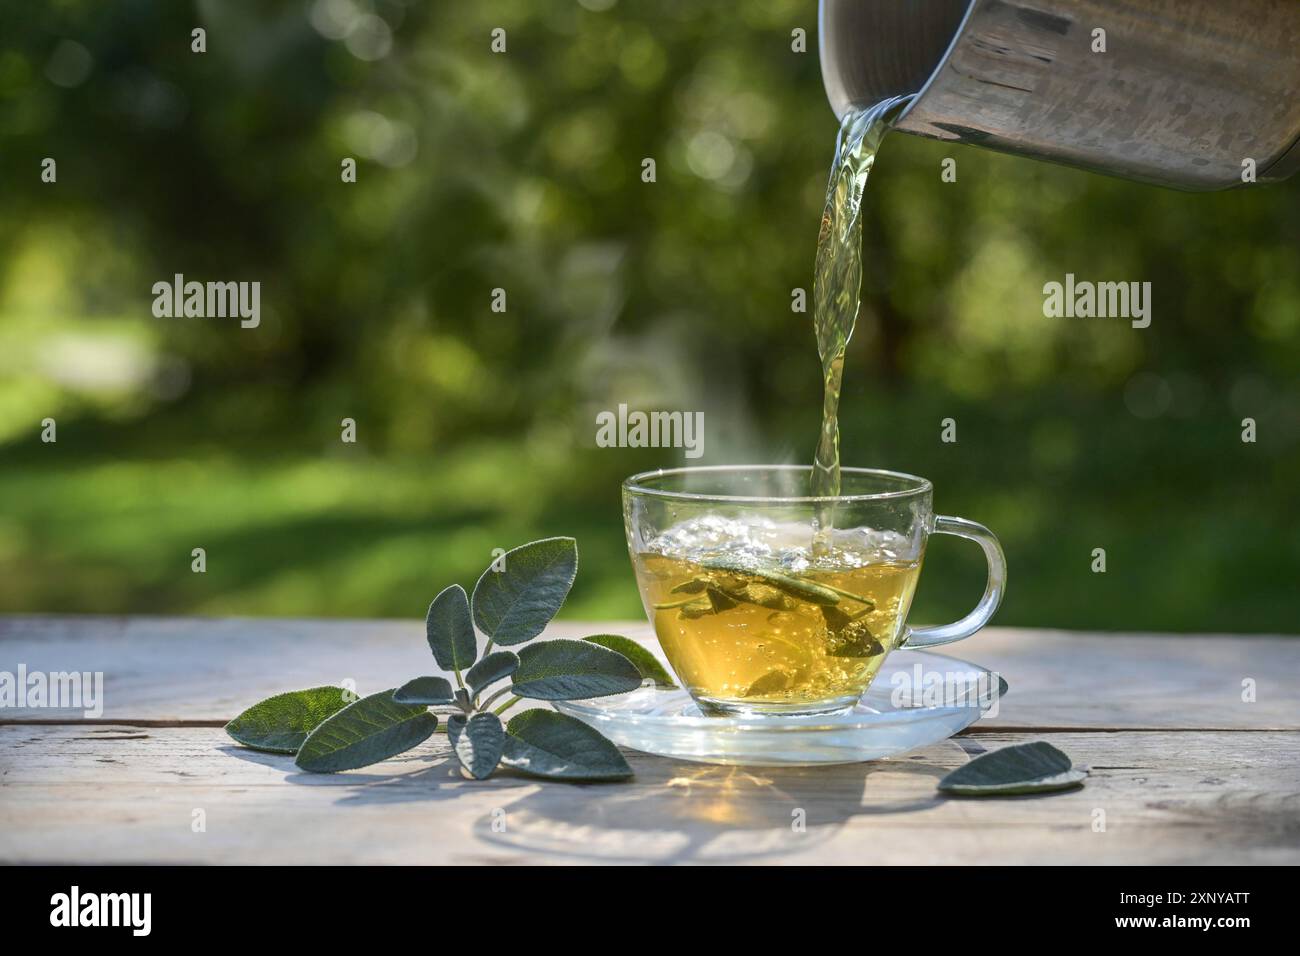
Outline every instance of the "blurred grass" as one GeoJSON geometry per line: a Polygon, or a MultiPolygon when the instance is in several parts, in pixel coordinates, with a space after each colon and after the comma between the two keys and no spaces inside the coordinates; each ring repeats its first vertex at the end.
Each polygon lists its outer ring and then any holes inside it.
{"type": "MultiPolygon", "coordinates": [[[[555,533],[578,537],[583,566],[565,615],[584,618],[640,616],[624,545],[617,483],[635,470],[682,463],[681,452],[594,448],[594,412],[619,406],[705,412],[705,464],[809,461],[818,423],[820,381],[809,315],[791,312],[791,289],[807,286],[835,127],[821,88],[812,0],[746,4],[492,0],[440,5],[377,0],[26,3],[0,0],[0,611],[418,616],[446,583],[471,584],[496,549],[555,533]],[[175,275],[263,282],[263,325],[152,318],[150,286],[175,275]],[[209,53],[187,52],[194,24],[209,30],[209,53]],[[338,181],[342,156],[358,158],[357,183],[338,181]],[[58,157],[58,184],[39,181],[42,158],[58,157]],[[507,27],[510,52],[491,54],[488,36],[507,27]],[[338,441],[343,417],[357,420],[358,445],[338,441]],[[790,51],[793,28],[807,30],[811,52],[790,51]],[[207,573],[190,573],[192,548],[207,549],[207,573]],[[58,443],[39,442],[43,419],[57,419],[58,443]],[[644,157],[657,159],[657,182],[639,181],[644,157]],[[506,312],[489,307],[496,288],[509,292],[506,312]]],[[[1011,584],[998,623],[1121,630],[1297,631],[1300,557],[1300,182],[1192,196],[915,137],[888,137],[866,195],[864,302],[848,359],[841,417],[845,463],[908,470],[935,480],[937,509],[989,524],[1007,547],[1011,584]],[[1152,282],[1153,324],[1044,318],[1041,286],[1068,273],[1092,280],[1152,282]],[[957,420],[957,444],[939,441],[942,419],[957,420]],[[957,158],[957,183],[940,181],[940,162],[957,158]],[[1257,444],[1239,440],[1244,417],[1258,422],[1257,444]],[[1093,548],[1106,548],[1107,573],[1090,572],[1093,548]]],[[[982,574],[975,548],[940,538],[931,549],[913,617],[930,623],[963,614],[979,595],[982,574]]]]}
{"type": "MultiPolygon", "coordinates": [[[[79,610],[109,612],[417,617],[435,593],[454,580],[470,586],[497,549],[555,533],[577,536],[581,554],[579,580],[563,616],[578,619],[641,617],[624,544],[617,484],[627,471],[673,462],[665,452],[583,449],[579,434],[534,445],[499,439],[469,443],[444,456],[379,458],[354,445],[324,454],[132,454],[132,444],[157,449],[156,440],[120,427],[83,424],[53,445],[30,444],[6,458],[0,489],[9,506],[0,522],[0,604],[11,610],[79,610]],[[190,550],[206,548],[207,573],[190,572],[190,550]]],[[[1198,422],[1175,431],[1122,416],[1107,418],[1099,405],[1007,412],[915,395],[891,416],[884,397],[863,394],[845,398],[851,420],[844,439],[854,461],[921,472],[936,481],[936,510],[974,518],[998,530],[1008,555],[1011,582],[999,623],[1082,628],[1244,632],[1285,630],[1295,610],[1294,569],[1300,562],[1295,510],[1261,515],[1258,498],[1284,497],[1300,478],[1294,459],[1276,461],[1259,445],[1241,444],[1225,459],[1223,439],[1198,422]],[[941,416],[958,420],[957,444],[936,443],[941,416]],[[1153,463],[1145,448],[1158,427],[1169,458],[1153,463]],[[1092,550],[1106,549],[1107,573],[1091,573],[1092,550]],[[890,428],[905,419],[928,427],[890,428]]],[[[982,558],[965,543],[939,537],[933,541],[913,618],[921,622],[955,618],[973,605],[982,586],[982,558]]],[[[1235,423],[1225,413],[1217,425],[1235,435],[1235,423]]]]}

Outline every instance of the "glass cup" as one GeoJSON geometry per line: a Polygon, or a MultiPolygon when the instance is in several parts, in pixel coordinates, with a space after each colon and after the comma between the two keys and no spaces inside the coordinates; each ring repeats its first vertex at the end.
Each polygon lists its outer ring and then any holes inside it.
{"type": "Polygon", "coordinates": [[[828,498],[807,497],[811,468],[799,466],[726,466],[661,470],[634,475],[622,484],[626,535],[642,599],[661,646],[676,675],[706,714],[736,715],[837,713],[852,708],[869,686],[888,653],[896,647],[928,647],[968,638],[988,622],[1001,602],[1007,576],[1004,554],[993,532],[975,522],[932,513],[932,484],[924,478],[885,470],[846,468],[841,471],[841,495],[828,498]],[[968,538],[983,547],[989,573],[983,597],[971,612],[953,624],[911,628],[906,621],[930,533],[968,538]]]}

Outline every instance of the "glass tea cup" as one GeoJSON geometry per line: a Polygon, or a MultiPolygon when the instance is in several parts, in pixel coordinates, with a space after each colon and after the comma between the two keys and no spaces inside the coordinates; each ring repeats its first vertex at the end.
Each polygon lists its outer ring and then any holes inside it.
{"type": "Polygon", "coordinates": [[[840,495],[826,499],[807,496],[811,468],[800,466],[725,466],[660,470],[634,475],[623,483],[625,530],[642,600],[661,647],[678,678],[705,713],[721,715],[816,714],[843,712],[857,703],[894,647],[931,647],[971,636],[988,622],[1001,602],[1007,573],[1003,552],[993,532],[975,522],[932,513],[932,484],[924,478],[885,470],[843,468],[840,495]],[[905,624],[930,534],[964,537],[981,545],[988,564],[987,586],[977,606],[961,620],[938,627],[911,627],[905,624]]]}

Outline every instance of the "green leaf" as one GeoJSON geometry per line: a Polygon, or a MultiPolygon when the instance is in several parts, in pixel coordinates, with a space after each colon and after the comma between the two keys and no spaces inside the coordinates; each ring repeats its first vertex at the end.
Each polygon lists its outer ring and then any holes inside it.
{"type": "Polygon", "coordinates": [[[1068,756],[1048,742],[1037,741],[1029,743],[1009,746],[983,754],[945,776],[938,785],[940,791],[956,795],[981,796],[1001,796],[1056,791],[1079,786],[1086,777],[1086,771],[1074,769],[1068,756]]]}
{"type": "Polygon", "coordinates": [[[496,644],[506,646],[521,644],[540,634],[562,606],[576,577],[577,551],[575,540],[566,536],[539,540],[509,551],[503,557],[504,569],[499,571],[490,566],[478,580],[472,595],[474,623],[496,644]]]}
{"type": "Polygon", "coordinates": [[[832,657],[847,657],[862,658],[875,656],[884,653],[884,646],[874,636],[865,620],[853,620],[838,631],[829,634],[825,653],[832,657]]]}
{"type": "Polygon", "coordinates": [[[276,753],[295,754],[311,731],[326,719],[355,700],[355,695],[341,687],[321,686],[272,696],[253,705],[227,724],[224,729],[234,740],[250,748],[276,753]]]}
{"type": "Polygon", "coordinates": [[[460,585],[452,585],[441,592],[430,605],[426,619],[426,636],[434,657],[440,668],[446,671],[462,671],[473,665],[477,654],[477,643],[466,593],[460,585]]]}
{"type": "MultiPolygon", "coordinates": [[[[836,590],[816,583],[799,579],[774,570],[757,567],[748,562],[729,557],[718,557],[699,561],[700,566],[710,570],[754,577],[792,596],[814,604],[832,606],[838,603],[840,598],[836,590]]],[[[868,602],[855,598],[863,603],[868,602]]]]}
{"type": "Polygon", "coordinates": [[[641,674],[635,665],[621,654],[592,643],[572,640],[550,640],[524,648],[519,655],[519,667],[514,676],[512,690],[516,696],[546,700],[573,700],[607,696],[637,689],[641,683],[641,674]]]}
{"type": "Polygon", "coordinates": [[[488,654],[472,667],[465,676],[466,682],[474,695],[495,682],[510,676],[515,673],[519,665],[519,658],[512,651],[495,651],[488,654]]]}
{"type": "Polygon", "coordinates": [[[550,711],[532,708],[510,719],[502,761],[507,767],[540,777],[574,780],[617,780],[632,777],[632,770],[616,746],[598,732],[578,719],[550,711]]]}
{"type": "Polygon", "coordinates": [[[477,713],[467,718],[460,715],[453,715],[448,720],[448,735],[460,763],[474,779],[483,779],[490,775],[501,760],[506,738],[505,732],[498,717],[491,713],[477,713]]]}
{"type": "Polygon", "coordinates": [[[437,727],[437,717],[421,706],[407,706],[392,701],[393,688],[355,701],[320,724],[306,739],[298,753],[296,763],[301,769],[313,772],[335,772],[363,767],[407,751],[427,739],[437,727]]]}
{"type": "Polygon", "coordinates": [[[449,704],[454,701],[454,693],[450,682],[444,678],[436,676],[425,676],[413,679],[393,693],[393,701],[398,704],[423,706],[449,704]]]}
{"type": "Polygon", "coordinates": [[[718,587],[712,586],[707,586],[705,591],[714,614],[735,608],[740,603],[737,599],[718,587]]]}
{"type": "Polygon", "coordinates": [[[637,668],[642,680],[651,680],[657,688],[672,689],[677,686],[668,672],[653,654],[636,641],[620,635],[602,635],[587,636],[584,640],[604,647],[624,656],[637,668]]]}
{"type": "Polygon", "coordinates": [[[743,697],[764,696],[781,692],[787,689],[789,685],[790,677],[787,673],[779,670],[774,670],[766,673],[751,684],[741,696],[743,697]]]}

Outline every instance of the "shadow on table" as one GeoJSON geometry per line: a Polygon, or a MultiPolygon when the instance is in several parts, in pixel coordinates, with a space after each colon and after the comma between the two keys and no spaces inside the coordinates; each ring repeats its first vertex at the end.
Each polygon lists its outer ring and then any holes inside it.
{"type": "Polygon", "coordinates": [[[652,758],[635,759],[636,778],[629,783],[580,785],[548,784],[503,807],[504,812],[476,825],[476,837],[494,846],[580,861],[675,863],[740,862],[802,852],[831,840],[851,818],[923,811],[942,803],[932,787],[945,770],[918,757],[885,763],[796,768],[723,767],[652,758]],[[887,788],[898,797],[870,793],[873,776],[892,777],[887,788]],[[906,777],[926,777],[910,786],[906,777]],[[919,790],[925,797],[902,796],[919,790]]]}
{"type": "Polygon", "coordinates": [[[924,811],[943,803],[933,785],[947,770],[919,755],[875,763],[814,767],[750,768],[707,765],[632,755],[636,777],[625,783],[573,784],[540,781],[502,768],[485,781],[466,781],[445,744],[432,751],[421,749],[383,763],[384,772],[353,771],[341,774],[315,774],[296,771],[291,756],[264,753],[233,746],[221,748],[231,756],[288,773],[284,780],[293,785],[337,789],[339,806],[367,806],[423,801],[446,801],[488,787],[500,798],[495,808],[474,824],[474,837],[494,847],[577,861],[677,863],[744,862],[802,852],[830,841],[852,818],[924,811]]]}
{"type": "Polygon", "coordinates": [[[296,769],[292,756],[255,751],[237,746],[222,746],[221,752],[245,761],[273,768],[286,773],[285,782],[299,786],[318,787],[343,791],[336,802],[340,805],[364,805],[453,799],[461,788],[443,789],[441,784],[454,783],[462,786],[468,783],[460,775],[457,764],[446,747],[433,752],[423,749],[395,757],[375,766],[375,771],[382,767],[386,772],[307,773],[296,769]]]}

